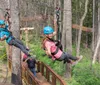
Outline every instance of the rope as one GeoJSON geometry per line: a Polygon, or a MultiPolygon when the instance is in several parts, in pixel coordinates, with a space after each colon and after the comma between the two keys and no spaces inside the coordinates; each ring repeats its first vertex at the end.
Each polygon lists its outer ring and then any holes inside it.
{"type": "Polygon", "coordinates": [[[57,34],[58,32],[57,37],[59,41],[61,39],[60,34],[60,26],[59,21],[60,23],[59,17],[60,19],[59,15],[60,17],[60,8],[58,7],[56,7],[56,12],[57,24],[57,29],[58,27],[57,32],[58,30],[57,34]]]}
{"type": "Polygon", "coordinates": [[[10,9],[6,9],[6,12],[4,16],[5,18],[5,20],[9,26],[9,31],[11,28],[11,22],[10,17],[11,19],[10,13],[10,9]]]}
{"type": "Polygon", "coordinates": [[[8,25],[9,23],[9,30],[11,28],[11,24],[10,17],[11,19],[10,13],[10,9],[8,8],[4,10],[1,8],[0,9],[2,11],[1,14],[3,12],[2,16],[3,14],[5,19],[5,20],[7,23],[8,25]]]}

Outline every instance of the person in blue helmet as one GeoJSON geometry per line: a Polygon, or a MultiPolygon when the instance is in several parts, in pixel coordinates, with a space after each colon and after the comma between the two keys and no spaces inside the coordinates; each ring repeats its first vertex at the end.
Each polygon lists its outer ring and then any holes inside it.
{"type": "Polygon", "coordinates": [[[77,57],[71,56],[73,55],[66,53],[68,52],[63,52],[63,50],[59,47],[61,46],[57,45],[57,43],[53,40],[53,36],[57,35],[56,34],[56,30],[55,32],[54,29],[52,27],[48,26],[46,26],[45,28],[44,26],[43,32],[46,38],[44,39],[42,45],[43,45],[43,49],[44,49],[46,54],[50,57],[52,58],[52,60],[64,61],[65,64],[66,62],[72,64],[70,65],[74,65],[79,62],[82,58],[82,56],[77,57]]]}
{"type": "Polygon", "coordinates": [[[0,41],[2,41],[6,40],[7,44],[11,46],[14,46],[18,48],[24,53],[28,56],[31,57],[30,53],[29,55],[29,50],[20,40],[15,38],[9,30],[8,27],[8,25],[6,25],[4,20],[0,20],[0,41]]]}

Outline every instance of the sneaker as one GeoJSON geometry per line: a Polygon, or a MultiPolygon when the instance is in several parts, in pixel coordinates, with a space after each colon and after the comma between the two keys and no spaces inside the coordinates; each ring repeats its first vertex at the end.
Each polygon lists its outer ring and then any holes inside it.
{"type": "Polygon", "coordinates": [[[32,58],[31,54],[30,56],[29,54],[28,58],[32,58]]]}
{"type": "Polygon", "coordinates": [[[25,49],[28,51],[31,49],[27,48],[25,49]]]}
{"type": "Polygon", "coordinates": [[[81,54],[77,61],[80,61],[83,57],[81,54]]]}
{"type": "Polygon", "coordinates": [[[73,66],[77,64],[83,57],[82,54],[79,58],[78,56],[78,60],[77,60],[71,64],[73,66]]]}

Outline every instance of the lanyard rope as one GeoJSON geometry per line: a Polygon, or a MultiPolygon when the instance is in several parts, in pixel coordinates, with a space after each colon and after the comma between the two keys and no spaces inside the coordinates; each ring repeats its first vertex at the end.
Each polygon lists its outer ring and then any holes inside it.
{"type": "Polygon", "coordinates": [[[10,17],[11,19],[10,13],[10,9],[6,9],[6,12],[4,16],[5,18],[6,23],[9,25],[9,31],[11,28],[11,24],[10,17]]]}
{"type": "Polygon", "coordinates": [[[57,34],[58,32],[57,37],[59,41],[60,39],[60,27],[59,20],[60,16],[59,18],[60,14],[60,8],[58,7],[56,7],[56,13],[57,25],[57,34]]]}

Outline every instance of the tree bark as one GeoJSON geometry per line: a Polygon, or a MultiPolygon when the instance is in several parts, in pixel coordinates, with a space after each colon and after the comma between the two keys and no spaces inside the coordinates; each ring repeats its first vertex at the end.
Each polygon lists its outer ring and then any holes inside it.
{"type": "Polygon", "coordinates": [[[93,0],[93,31],[92,44],[92,48],[93,54],[97,43],[98,28],[98,0],[93,0]]]}
{"type": "MultiPolygon", "coordinates": [[[[97,0],[98,4],[97,7],[98,5],[98,40],[100,36],[100,0],[97,0]]],[[[97,60],[100,64],[100,52],[98,52],[98,57],[97,55],[98,60],[97,60]]],[[[99,49],[100,51],[100,47],[99,45],[99,49]]]]}
{"type": "Polygon", "coordinates": [[[100,46],[100,40],[99,42],[100,36],[100,1],[98,0],[93,0],[93,8],[94,6],[93,15],[94,15],[93,18],[93,40],[94,38],[93,43],[93,49],[92,49],[94,53],[93,56],[92,64],[95,64],[96,60],[99,62],[100,62],[100,55],[99,51],[100,47],[99,44],[100,46]],[[98,43],[97,41],[98,39],[98,43]],[[97,17],[97,15],[98,15],[98,16],[97,17]],[[96,47],[96,48],[95,49],[95,47],[96,47]]]}
{"type": "MultiPolygon", "coordinates": [[[[22,85],[21,74],[21,61],[20,50],[18,48],[14,47],[11,49],[13,49],[12,52],[12,73],[11,82],[15,85],[22,85]]],[[[17,37],[15,38],[20,38],[19,22],[19,0],[10,0],[11,10],[11,19],[12,23],[11,26],[11,30],[13,34],[13,36],[17,37]]]]}
{"type": "Polygon", "coordinates": [[[94,54],[92,64],[95,64],[97,56],[98,51],[100,46],[100,37],[99,37],[96,48],[94,54]]]}
{"type": "MultiPolygon", "coordinates": [[[[62,38],[63,49],[64,49],[69,53],[71,54],[72,52],[72,32],[71,34],[72,30],[72,17],[71,4],[71,0],[64,0],[64,6],[63,19],[63,25],[62,38]]],[[[71,78],[71,68],[69,64],[67,64],[66,67],[66,78],[71,78]]]]}
{"type": "Polygon", "coordinates": [[[29,33],[27,29],[25,31],[25,38],[26,46],[29,47],[29,36],[28,35],[29,33]]]}
{"type": "Polygon", "coordinates": [[[82,30],[83,22],[87,13],[88,4],[89,0],[86,0],[85,5],[85,11],[80,21],[80,28],[78,36],[78,40],[77,51],[77,56],[79,56],[80,52],[80,46],[81,38],[82,30]]]}

